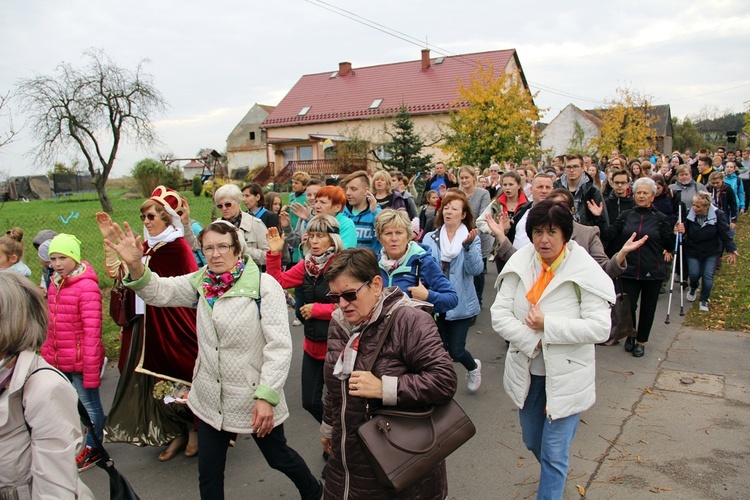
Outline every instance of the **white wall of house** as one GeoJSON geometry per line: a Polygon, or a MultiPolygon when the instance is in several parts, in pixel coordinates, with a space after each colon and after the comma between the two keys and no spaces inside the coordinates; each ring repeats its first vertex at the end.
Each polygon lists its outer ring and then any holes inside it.
{"type": "Polygon", "coordinates": [[[256,166],[266,164],[265,144],[262,138],[260,124],[269,114],[256,103],[235,127],[226,140],[228,174],[231,176],[235,169],[248,167],[252,170],[256,166]]]}
{"type": "Polygon", "coordinates": [[[575,122],[578,121],[584,131],[584,145],[589,141],[599,135],[599,128],[581,112],[580,109],[571,104],[569,104],[546,126],[542,133],[541,145],[542,149],[551,150],[547,155],[554,156],[565,154],[568,150],[575,131],[575,122]]]}

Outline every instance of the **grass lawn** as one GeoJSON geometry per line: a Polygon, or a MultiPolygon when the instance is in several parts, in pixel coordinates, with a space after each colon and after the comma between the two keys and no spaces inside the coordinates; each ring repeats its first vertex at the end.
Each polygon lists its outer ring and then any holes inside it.
{"type": "MultiPolygon", "coordinates": [[[[107,357],[111,360],[117,359],[120,347],[119,328],[109,319],[109,291],[113,282],[104,271],[104,256],[102,239],[94,217],[95,213],[101,211],[101,206],[95,193],[87,193],[82,195],[62,199],[57,203],[53,200],[33,200],[29,202],[11,201],[0,204],[0,228],[3,232],[15,227],[20,227],[24,232],[25,251],[23,260],[31,269],[33,282],[38,283],[41,276],[41,265],[31,241],[39,230],[46,229],[73,234],[82,242],[82,258],[89,262],[97,272],[104,302],[103,307],[104,313],[103,338],[107,357]]],[[[121,197],[128,191],[124,188],[108,190],[114,211],[111,218],[119,223],[125,220],[140,228],[139,211],[143,198],[126,200],[121,197]]],[[[211,198],[194,196],[192,192],[186,191],[181,194],[187,198],[191,209],[191,216],[205,226],[212,219],[213,202],[211,198]]]]}
{"type": "MultiPolygon", "coordinates": [[[[740,256],[734,266],[725,262],[715,276],[709,304],[709,313],[699,311],[698,301],[691,303],[686,302],[687,313],[683,324],[711,330],[722,330],[750,332],[750,215],[745,215],[740,217],[737,225],[735,239],[740,256]]],[[[675,297],[677,301],[673,303],[673,311],[675,305],[679,306],[679,297],[675,297]]]]}

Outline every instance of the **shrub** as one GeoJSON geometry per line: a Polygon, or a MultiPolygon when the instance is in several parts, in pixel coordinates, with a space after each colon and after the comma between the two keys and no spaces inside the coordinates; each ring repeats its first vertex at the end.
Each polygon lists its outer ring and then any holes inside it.
{"type": "Polygon", "coordinates": [[[166,167],[160,161],[150,158],[146,158],[137,162],[132,171],[132,175],[136,180],[141,192],[144,197],[149,197],[153,191],[161,182],[166,173],[166,167]]]}
{"type": "Polygon", "coordinates": [[[194,195],[194,196],[199,197],[201,193],[203,188],[200,175],[195,175],[192,180],[192,191],[194,195]]]}

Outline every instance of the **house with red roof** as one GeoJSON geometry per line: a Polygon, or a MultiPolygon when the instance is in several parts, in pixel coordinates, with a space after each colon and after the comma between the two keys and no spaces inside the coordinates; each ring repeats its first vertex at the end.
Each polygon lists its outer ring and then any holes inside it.
{"type": "Polygon", "coordinates": [[[362,168],[375,169],[385,153],[381,147],[388,139],[384,131],[393,121],[396,114],[403,104],[412,116],[415,128],[427,145],[423,152],[433,154],[435,160],[445,159],[445,155],[440,148],[441,126],[447,122],[451,112],[468,104],[457,100],[460,81],[467,85],[479,64],[491,65],[498,76],[506,74],[529,90],[515,49],[483,52],[445,57],[431,57],[429,49],[423,49],[419,60],[356,68],[349,62],[340,63],[338,69],[303,76],[260,125],[266,135],[268,164],[279,182],[289,178],[296,169],[315,174],[343,174],[362,168]],[[353,140],[365,141],[369,152],[361,158],[342,157],[337,153],[353,140]]]}

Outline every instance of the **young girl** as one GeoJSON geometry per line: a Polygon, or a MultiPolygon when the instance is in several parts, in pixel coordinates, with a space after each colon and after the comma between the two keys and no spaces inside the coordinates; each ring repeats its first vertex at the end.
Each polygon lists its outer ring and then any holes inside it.
{"type": "Polygon", "coordinates": [[[419,216],[420,228],[420,233],[416,241],[421,241],[424,234],[434,229],[434,221],[437,211],[438,193],[434,190],[429,190],[424,194],[423,203],[419,216]]]}
{"type": "MultiPolygon", "coordinates": [[[[63,233],[58,235],[50,241],[49,256],[55,273],[48,294],[48,308],[49,322],[47,338],[41,350],[42,357],[49,363],[64,373],[71,381],[90,416],[99,440],[103,438],[104,415],[99,395],[100,375],[104,357],[104,349],[102,341],[102,298],[97,276],[90,264],[81,260],[80,242],[75,236],[63,233]]],[[[86,445],[77,458],[79,472],[88,469],[100,459],[100,452],[95,448],[93,436],[87,434],[86,445]]]]}
{"type": "Polygon", "coordinates": [[[16,272],[28,278],[31,276],[31,271],[26,264],[22,261],[23,253],[23,232],[19,227],[15,227],[7,232],[0,239],[0,270],[8,270],[16,272]]]}

